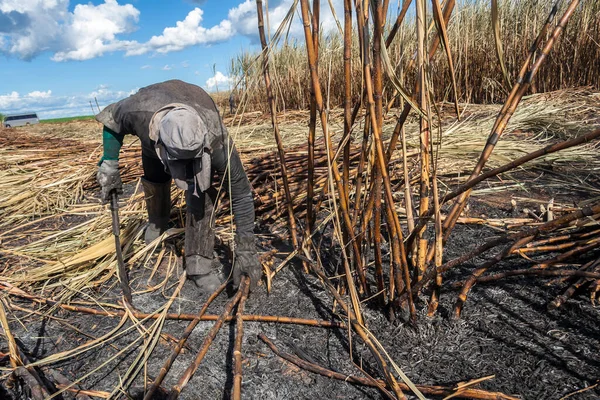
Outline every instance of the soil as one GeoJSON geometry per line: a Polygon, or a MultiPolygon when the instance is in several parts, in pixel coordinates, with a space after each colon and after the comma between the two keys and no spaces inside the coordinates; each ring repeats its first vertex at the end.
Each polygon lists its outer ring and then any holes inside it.
{"type": "MultiPolygon", "coordinates": [[[[564,290],[564,286],[546,286],[544,280],[533,278],[517,278],[475,286],[467,301],[461,319],[455,321],[451,316],[457,293],[451,290],[452,284],[465,279],[475,265],[462,265],[447,275],[437,315],[433,318],[426,317],[427,297],[418,298],[418,321],[415,326],[398,319],[392,323],[378,307],[369,303],[365,308],[366,321],[395,361],[414,383],[454,386],[458,383],[491,375],[495,377],[482,383],[481,388],[513,395],[526,399],[558,399],[572,392],[596,384],[600,376],[600,313],[583,294],[572,299],[559,309],[548,311],[547,304],[564,290]]],[[[355,335],[350,345],[346,330],[266,323],[246,322],[243,344],[243,397],[250,399],[379,399],[384,397],[377,390],[330,379],[302,370],[276,356],[256,335],[262,332],[284,351],[313,361],[324,367],[347,374],[361,375],[349,358],[351,347],[354,362],[377,377],[376,366],[369,352],[355,335]]],[[[245,313],[333,320],[332,303],[314,277],[303,273],[300,265],[291,263],[274,279],[270,295],[262,285],[250,296],[245,313]]],[[[113,341],[114,347],[104,346],[75,358],[51,366],[72,381],[100,368],[79,384],[84,389],[110,391],[114,389],[138,352],[132,351],[101,367],[108,360],[138,336],[136,331],[113,341]]],[[[232,366],[235,325],[226,323],[194,376],[181,394],[182,399],[229,398],[233,380],[232,366]]],[[[30,359],[34,360],[79,346],[89,339],[55,319],[32,318],[18,311],[13,315],[24,321],[24,326],[11,319],[11,329],[30,359]]],[[[213,322],[201,322],[189,339],[185,350],[177,359],[162,386],[168,389],[174,384],[194,358],[213,322]]],[[[99,337],[107,333],[117,325],[119,319],[62,311],[56,311],[54,317],[66,320],[83,332],[99,337]]],[[[498,233],[486,227],[465,225],[457,227],[447,251],[448,259],[498,233]]],[[[128,392],[132,398],[143,398],[143,375],[152,380],[174,347],[174,340],[161,339],[142,373],[128,392]]],[[[187,282],[170,312],[196,313],[205,300],[193,283],[187,282]]],[[[165,302],[165,297],[160,292],[134,296],[135,307],[144,312],[152,312],[165,302]]],[[[473,199],[470,205],[473,214],[495,214],[507,212],[473,199]]],[[[163,332],[178,338],[188,322],[166,321],[163,332]]],[[[222,294],[209,309],[209,313],[219,314],[232,292],[222,294]]],[[[149,272],[141,269],[131,272],[134,286],[143,287],[149,272]]],[[[26,398],[25,394],[4,385],[0,396],[13,399],[26,398]]],[[[592,389],[571,398],[578,399],[594,399],[600,397],[600,390],[592,389]]],[[[105,301],[116,303],[119,292],[115,289],[102,296],[105,301]]],[[[226,271],[228,249],[222,245],[217,249],[226,271]]],[[[514,261],[498,267],[502,269],[519,268],[519,261],[514,261]]],[[[33,308],[28,301],[14,301],[22,307],[33,308]]],[[[171,276],[170,281],[174,284],[177,277],[171,276]]],[[[159,273],[155,280],[163,280],[159,273]]]]}
{"type": "MultiPolygon", "coordinates": [[[[486,257],[480,257],[447,273],[437,315],[432,318],[426,317],[428,293],[417,299],[418,316],[416,325],[407,323],[401,314],[393,321],[373,302],[366,302],[364,309],[366,323],[401,369],[414,383],[454,387],[457,383],[494,375],[477,387],[526,399],[560,399],[569,394],[598,384],[600,380],[600,310],[591,303],[585,291],[578,293],[559,309],[549,310],[547,305],[565,290],[565,284],[549,285],[550,279],[517,277],[475,286],[469,296],[460,319],[452,319],[457,294],[453,284],[463,281],[486,257]]],[[[246,399],[385,399],[378,390],[327,378],[303,370],[275,355],[257,336],[263,332],[282,350],[344,374],[361,375],[355,363],[373,376],[380,377],[373,358],[358,337],[342,329],[253,322],[244,324],[242,397],[246,399]]],[[[42,318],[24,311],[13,310],[8,316],[10,328],[30,362],[74,348],[90,340],[107,334],[119,324],[119,319],[53,309],[52,318],[42,318]]],[[[303,272],[300,263],[294,260],[274,278],[270,294],[262,284],[250,297],[246,305],[246,314],[272,315],[335,321],[332,302],[316,278],[303,272]]],[[[125,348],[140,335],[133,329],[130,334],[114,338],[111,343],[50,366],[71,381],[82,379],[78,386],[87,390],[111,391],[116,388],[140,350],[135,347],[129,351],[125,348]]],[[[553,171],[534,170],[513,178],[525,182],[537,182],[521,190],[471,198],[467,215],[499,218],[521,216],[524,208],[539,209],[539,202],[522,199],[551,200],[569,204],[583,202],[589,193],[555,185],[545,187],[538,179],[540,175],[551,176],[553,171]],[[509,201],[518,198],[516,209],[509,201]]],[[[233,382],[232,364],[235,324],[225,323],[197,371],[181,393],[181,399],[230,399],[233,382]]],[[[145,385],[153,380],[189,322],[167,320],[163,328],[164,334],[127,394],[130,398],[142,399],[145,385]]],[[[498,234],[498,229],[477,225],[458,225],[446,249],[445,257],[449,260],[498,234]]],[[[180,354],[162,385],[168,392],[193,360],[213,322],[201,322],[190,337],[185,350],[180,354]]],[[[192,282],[187,281],[170,312],[197,313],[206,300],[192,282]]],[[[159,292],[134,295],[134,306],[141,312],[153,312],[166,302],[166,294],[159,292]]],[[[260,236],[262,251],[270,251],[277,244],[276,266],[290,249],[265,230],[260,236]]],[[[0,386],[0,399],[27,399],[29,393],[5,378],[0,386]]],[[[140,267],[130,274],[134,289],[144,289],[150,272],[140,267]]],[[[109,303],[117,303],[120,293],[116,284],[98,290],[98,297],[109,303]]],[[[208,313],[220,314],[233,293],[231,289],[210,306],[208,313]]],[[[600,399],[600,385],[568,398],[575,399],[600,399]]],[[[524,260],[512,259],[497,266],[497,271],[524,268],[524,260]]],[[[229,267],[229,249],[221,243],[217,249],[225,274],[229,267]]],[[[339,261],[339,252],[332,246],[326,264],[333,269],[339,261]]],[[[11,297],[12,304],[32,310],[38,307],[31,302],[11,297]]],[[[2,341],[0,366],[9,367],[7,344],[2,341]]],[[[170,275],[167,295],[171,293],[182,270],[180,265],[176,274],[170,275]]],[[[162,268],[152,282],[156,284],[165,278],[162,268]]],[[[585,175],[587,184],[597,185],[597,178],[585,175]]],[[[66,226],[80,222],[79,218],[62,220],[66,226]]],[[[72,399],[73,395],[67,393],[54,398],[72,399]]],[[[48,367],[41,367],[42,377],[49,374],[48,367]]],[[[164,391],[155,398],[166,398],[164,391]]],[[[585,257],[599,257],[598,252],[585,257]]]]}

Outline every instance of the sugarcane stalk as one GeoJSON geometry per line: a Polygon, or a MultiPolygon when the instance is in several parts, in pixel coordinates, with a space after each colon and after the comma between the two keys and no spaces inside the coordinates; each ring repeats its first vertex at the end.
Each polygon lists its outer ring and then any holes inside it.
{"type": "MultiPolygon", "coordinates": [[[[394,24],[391,29],[389,33],[385,43],[386,47],[390,46],[397,33],[411,4],[412,0],[404,0],[403,3],[402,8],[396,19],[394,24]]],[[[386,9],[388,8],[383,8],[386,9]]]]}
{"type": "Polygon", "coordinates": [[[494,38],[496,54],[501,68],[505,83],[507,87],[511,87],[511,83],[504,60],[504,55],[503,48],[500,35],[500,19],[498,9],[498,0],[492,0],[491,4],[491,8],[492,28],[494,38]]]}
{"type": "MultiPolygon", "coordinates": [[[[370,119],[367,111],[363,128],[363,133],[359,163],[354,176],[355,200],[353,219],[353,226],[355,227],[359,220],[359,214],[366,209],[365,208],[362,203],[363,177],[365,165],[368,155],[368,147],[370,135],[370,119]]],[[[365,224],[363,224],[362,228],[358,233],[359,238],[356,240],[360,240],[360,236],[364,230],[365,224]]],[[[363,218],[364,222],[368,218],[363,218]]]]}
{"type": "Polygon", "coordinates": [[[345,189],[344,193],[349,204],[350,182],[350,158],[351,142],[350,137],[352,125],[352,112],[351,108],[352,96],[352,82],[351,67],[352,45],[352,0],[344,0],[344,47],[343,51],[344,73],[344,123],[343,140],[345,143],[343,150],[343,181],[345,189]]]}
{"type": "MultiPolygon", "coordinates": [[[[421,159],[419,200],[419,215],[421,219],[429,208],[430,184],[430,156],[429,152],[430,142],[430,125],[427,118],[421,116],[419,120],[420,128],[420,151],[421,159]]],[[[418,93],[419,99],[419,107],[423,110],[428,110],[428,91],[426,75],[427,69],[425,51],[426,47],[425,40],[425,26],[426,22],[425,5],[425,0],[416,0],[416,8],[417,42],[418,43],[417,58],[419,85],[420,89],[418,93]]],[[[419,280],[426,268],[425,258],[427,253],[428,245],[426,240],[424,239],[425,227],[416,232],[417,254],[417,263],[416,267],[417,280],[419,280]]]]}
{"type": "Polygon", "coordinates": [[[543,269],[548,267],[562,262],[572,257],[575,257],[586,253],[600,246],[600,238],[596,238],[585,245],[575,248],[563,253],[552,259],[536,264],[534,267],[543,269]]]}
{"type": "Polygon", "coordinates": [[[373,224],[373,235],[375,270],[375,274],[377,286],[377,291],[381,294],[377,297],[381,306],[385,303],[384,284],[381,245],[381,227],[382,223],[381,216],[382,211],[381,208],[381,175],[376,171],[375,178],[377,182],[375,188],[376,191],[375,196],[374,219],[373,224]]]}
{"type": "MultiPolygon", "coordinates": [[[[382,101],[383,85],[383,76],[381,56],[381,42],[383,31],[383,5],[381,0],[374,0],[372,4],[374,8],[373,12],[374,18],[373,57],[373,75],[375,108],[375,116],[379,130],[383,125],[383,105],[382,101]]],[[[384,302],[383,291],[383,274],[381,250],[381,197],[382,175],[378,166],[375,170],[374,186],[375,194],[374,244],[375,256],[375,272],[378,291],[382,294],[379,296],[380,302],[384,302]]],[[[377,154],[375,154],[375,159],[377,158],[377,154]]],[[[377,162],[376,165],[381,165],[377,162]]]]}
{"type": "Polygon", "coordinates": [[[262,0],[256,0],[257,7],[258,27],[263,55],[263,73],[271,117],[274,135],[278,150],[281,172],[286,200],[291,237],[294,248],[298,248],[298,244],[296,223],[294,215],[292,199],[289,188],[285,152],[281,138],[277,118],[277,108],[271,84],[271,80],[269,70],[269,53],[270,49],[267,44],[264,29],[264,24],[262,0]]]}
{"type": "MultiPolygon", "coordinates": [[[[388,145],[386,153],[386,162],[389,162],[397,145],[398,139],[404,127],[404,126],[412,107],[409,103],[405,103],[403,110],[397,120],[388,145]]],[[[455,0],[448,0],[444,6],[444,21],[447,25],[455,5],[455,0]]],[[[364,214],[365,215],[370,217],[372,210],[374,201],[373,196],[373,191],[369,190],[370,194],[364,214]]],[[[429,59],[431,61],[439,45],[439,38],[436,36],[431,44],[429,54],[429,59]]],[[[415,85],[415,93],[420,92],[420,82],[418,79],[415,85]]],[[[413,63],[415,60],[413,57],[408,69],[412,68],[413,63]]],[[[388,105],[388,110],[390,107],[391,101],[388,105]]],[[[359,38],[363,35],[359,34],[359,38]]],[[[360,27],[360,21],[359,23],[359,29],[360,27]]]]}
{"type": "MultiPolygon", "coordinates": [[[[9,294],[18,297],[30,300],[36,303],[41,304],[58,307],[68,311],[115,318],[124,316],[125,312],[121,310],[122,307],[115,305],[116,311],[99,310],[87,307],[62,304],[54,300],[31,295],[4,282],[0,282],[0,288],[9,294]]],[[[345,324],[341,322],[337,322],[281,316],[243,314],[243,321],[252,322],[292,324],[326,328],[344,328],[345,324]]],[[[166,320],[192,321],[198,317],[198,314],[180,313],[169,313],[164,316],[166,320]]],[[[156,319],[160,317],[161,313],[142,313],[132,309],[131,314],[138,319],[156,319]]],[[[203,314],[200,321],[215,321],[219,319],[220,315],[203,314]]],[[[226,317],[224,321],[231,321],[233,317],[226,317]]]]}
{"type": "Polygon", "coordinates": [[[15,339],[10,329],[4,306],[4,302],[0,301],[0,325],[7,342],[9,351],[9,355],[10,365],[14,369],[24,364],[19,356],[18,347],[16,343],[15,339]]]}
{"type": "MultiPolygon", "coordinates": [[[[435,314],[439,303],[439,298],[442,285],[442,275],[438,272],[438,268],[442,265],[443,259],[443,239],[442,222],[439,197],[439,192],[437,182],[438,159],[436,160],[433,169],[432,183],[435,221],[435,240],[434,244],[435,252],[434,263],[436,274],[428,308],[428,316],[431,317],[435,314]]],[[[440,133],[438,143],[441,143],[441,131],[440,133]]],[[[432,150],[433,155],[433,144],[431,144],[432,150]]],[[[439,156],[439,147],[437,152],[439,156]]]]}
{"type": "MultiPolygon", "coordinates": [[[[443,197],[440,204],[444,204],[453,199],[460,196],[471,189],[479,183],[490,178],[512,170],[530,161],[556,152],[587,143],[600,137],[600,128],[584,135],[565,141],[547,146],[538,150],[532,152],[515,160],[477,176],[469,179],[450,193],[443,197]]],[[[413,242],[415,234],[411,233],[406,241],[408,247],[413,242]]],[[[417,225],[416,229],[423,226],[426,222],[427,218],[423,218],[417,225]]],[[[430,217],[434,209],[430,209],[425,217],[430,217]]]]}
{"type": "Polygon", "coordinates": [[[455,304],[454,311],[454,317],[459,318],[465,302],[466,302],[469,291],[476,282],[478,278],[490,268],[498,263],[507,256],[510,255],[513,250],[522,246],[536,237],[534,236],[528,236],[519,240],[515,243],[507,247],[485,263],[479,268],[477,268],[467,280],[463,286],[455,304]]]}
{"type": "MultiPolygon", "coordinates": [[[[392,394],[386,389],[387,383],[382,380],[378,380],[368,377],[362,377],[344,374],[324,368],[316,364],[302,359],[294,355],[281,351],[265,334],[261,333],[258,336],[276,355],[293,364],[299,367],[309,371],[326,377],[360,385],[379,388],[384,395],[389,398],[393,398],[392,394]]],[[[478,389],[472,389],[456,390],[450,387],[421,385],[416,385],[420,392],[433,396],[450,396],[458,398],[489,400],[517,400],[519,399],[497,392],[489,392],[478,389]]],[[[398,383],[402,390],[409,391],[412,389],[407,385],[402,383],[398,383]]]]}
{"type": "MultiPolygon", "coordinates": [[[[542,64],[543,64],[574,11],[579,3],[579,0],[571,0],[564,14],[548,39],[539,55],[533,64],[529,68],[522,85],[517,81],[515,85],[520,85],[515,92],[514,97],[509,96],[510,104],[505,110],[498,115],[494,128],[491,133],[476,165],[473,170],[469,179],[473,179],[477,177],[487,162],[498,141],[501,137],[507,125],[526,91],[530,86],[532,81],[542,64]]],[[[445,240],[447,240],[455,225],[458,218],[466,205],[466,201],[470,195],[472,191],[468,190],[462,194],[452,208],[444,224],[444,230],[445,240]]],[[[434,255],[432,253],[428,260],[434,255]]]]}
{"type": "Polygon", "coordinates": [[[586,278],[579,281],[572,291],[563,299],[562,297],[555,307],[559,307],[565,300],[573,294],[574,290],[578,289],[584,283],[590,279],[600,279],[600,273],[587,271],[573,270],[549,270],[534,268],[530,268],[528,269],[521,269],[503,272],[477,278],[477,283],[488,283],[497,281],[509,277],[534,275],[532,276],[551,277],[577,277],[586,278]]]}
{"type": "Polygon", "coordinates": [[[517,254],[529,254],[533,253],[552,252],[564,250],[573,247],[577,245],[577,242],[566,242],[568,243],[563,243],[555,245],[540,246],[534,247],[530,247],[526,246],[523,248],[517,249],[512,253],[517,254]]]}
{"type": "Polygon", "coordinates": [[[226,281],[211,294],[197,315],[186,328],[176,346],[169,357],[164,363],[159,372],[158,375],[152,384],[148,389],[144,397],[144,400],[151,400],[154,394],[168,373],[173,363],[180,353],[189,337],[203,316],[210,305],[214,300],[225,288],[229,281],[226,281]]]}
{"type": "MultiPolygon", "coordinates": [[[[446,262],[436,270],[441,273],[445,272],[503,243],[512,242],[531,236],[536,237],[541,234],[557,230],[567,226],[574,221],[594,215],[600,212],[600,205],[599,203],[572,212],[561,217],[538,226],[529,228],[519,232],[503,235],[497,238],[492,239],[471,251],[457,258],[446,262]]],[[[430,268],[421,281],[417,282],[413,287],[413,294],[418,293],[425,284],[435,277],[435,273],[434,268],[430,268]]],[[[405,293],[396,300],[399,302],[405,301],[408,296],[405,293]]]]}
{"type": "MultiPolygon", "coordinates": [[[[314,89],[310,84],[310,112],[309,121],[308,144],[308,156],[307,163],[308,167],[307,188],[307,199],[306,206],[307,208],[305,234],[305,241],[310,239],[314,225],[315,213],[313,210],[314,192],[315,144],[316,131],[317,111],[314,89]]],[[[320,5],[318,0],[313,0],[313,17],[312,21],[313,33],[313,38],[316,34],[314,45],[314,49],[316,58],[315,63],[318,69],[319,50],[318,47],[319,15],[320,5]]]]}
{"type": "MultiPolygon", "coordinates": [[[[368,103],[374,142],[377,154],[377,165],[382,177],[385,194],[386,206],[388,219],[387,223],[391,234],[391,240],[395,242],[399,252],[395,261],[403,273],[404,277],[404,285],[409,293],[409,308],[412,320],[416,318],[416,311],[412,298],[410,277],[403,240],[402,229],[394,206],[395,202],[393,196],[384,153],[380,130],[376,116],[375,105],[372,83],[371,72],[369,64],[363,64],[363,71],[368,103]]],[[[364,18],[364,14],[361,11],[360,5],[356,4],[357,18],[364,18]]]]}
{"type": "MultiPolygon", "coordinates": [[[[583,239],[596,236],[600,233],[600,229],[598,230],[594,230],[590,232],[584,233],[575,233],[577,232],[547,238],[535,241],[529,243],[523,248],[519,249],[519,253],[523,252],[527,253],[531,249],[537,251],[547,251],[560,250],[564,247],[559,247],[553,248],[553,244],[566,241],[573,239],[583,239]]],[[[556,246],[560,246],[567,245],[572,246],[576,242],[568,242],[556,246]]]]}
{"type": "Polygon", "coordinates": [[[235,400],[241,400],[242,374],[242,353],[241,351],[244,332],[243,327],[243,318],[245,304],[248,297],[250,285],[249,283],[250,278],[246,276],[242,279],[246,283],[242,285],[243,289],[243,292],[237,307],[236,320],[236,333],[234,347],[234,367],[233,390],[232,398],[235,400]]]}
{"type": "Polygon", "coordinates": [[[445,22],[442,14],[443,14],[439,0],[432,0],[433,16],[441,42],[443,43],[443,47],[445,51],[451,80],[454,98],[454,104],[456,116],[460,121],[460,112],[458,102],[458,91],[456,81],[454,65],[445,22]]]}
{"type": "Polygon", "coordinates": [[[174,400],[178,398],[181,392],[195,373],[222,325],[230,314],[234,306],[238,303],[244,292],[248,283],[248,280],[242,280],[240,287],[233,298],[225,305],[223,312],[209,332],[202,345],[195,359],[188,367],[181,376],[177,383],[172,387],[168,397],[169,400],[174,400]]]}
{"type": "MultiPolygon", "coordinates": [[[[321,88],[315,63],[315,55],[309,17],[308,15],[309,7],[307,0],[300,0],[308,59],[311,75],[312,86],[315,94],[315,98],[328,153],[331,173],[339,195],[339,204],[342,215],[342,219],[353,249],[356,270],[358,274],[363,290],[366,288],[366,279],[362,265],[362,261],[358,244],[354,239],[352,223],[350,218],[348,204],[344,195],[344,190],[329,131],[327,117],[324,109],[321,88]]],[[[351,279],[350,266],[345,264],[347,278],[350,292],[353,299],[353,306],[358,316],[361,322],[362,318],[358,301],[358,293],[355,293],[356,289],[351,279]]],[[[346,243],[342,243],[343,247],[346,247],[346,243]]]]}

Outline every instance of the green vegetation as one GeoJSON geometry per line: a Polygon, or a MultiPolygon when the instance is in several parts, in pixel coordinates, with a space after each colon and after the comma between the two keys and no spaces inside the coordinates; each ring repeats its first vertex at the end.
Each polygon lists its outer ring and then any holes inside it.
{"type": "Polygon", "coordinates": [[[4,114],[0,113],[0,123],[3,123],[5,118],[4,114]]]}
{"type": "Polygon", "coordinates": [[[85,120],[92,120],[96,117],[90,115],[88,116],[84,116],[66,117],[62,118],[48,119],[40,120],[40,123],[62,123],[74,121],[85,120]]]}

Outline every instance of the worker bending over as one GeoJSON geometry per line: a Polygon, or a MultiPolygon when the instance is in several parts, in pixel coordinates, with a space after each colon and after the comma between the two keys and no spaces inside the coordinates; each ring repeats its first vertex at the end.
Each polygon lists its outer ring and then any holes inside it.
{"type": "Polygon", "coordinates": [[[186,190],[185,267],[187,276],[205,293],[212,293],[221,283],[217,269],[218,263],[214,255],[214,239],[213,212],[217,191],[211,187],[212,170],[226,179],[224,187],[229,189],[236,228],[235,243],[235,260],[233,268],[234,284],[237,288],[243,274],[251,278],[251,289],[255,287],[261,276],[261,269],[256,250],[254,232],[254,204],[249,182],[238,154],[220,117],[217,107],[209,95],[200,87],[177,80],[171,80],[140,89],[136,94],[108,106],[95,117],[104,125],[103,134],[104,154],[99,164],[97,176],[103,201],[109,202],[112,190],[122,193],[122,183],[118,167],[119,154],[125,133],[139,136],[142,147],[142,163],[144,175],[141,179],[143,185],[148,215],[148,223],[145,233],[145,243],[150,243],[166,230],[171,210],[171,178],[180,189],[186,190]]]}

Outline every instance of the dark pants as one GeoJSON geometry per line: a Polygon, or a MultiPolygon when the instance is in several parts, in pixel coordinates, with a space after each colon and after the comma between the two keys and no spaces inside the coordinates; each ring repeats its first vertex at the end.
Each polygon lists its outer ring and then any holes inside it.
{"type": "MultiPolygon", "coordinates": [[[[215,189],[211,187],[205,193],[200,193],[200,197],[192,195],[193,189],[186,191],[186,203],[187,209],[186,213],[185,240],[185,255],[199,255],[208,258],[213,258],[213,253],[215,236],[214,233],[214,218],[213,211],[217,193],[215,189]]],[[[171,181],[171,175],[166,172],[163,164],[158,158],[147,155],[142,152],[142,162],[144,173],[144,178],[152,183],[161,184],[166,183],[171,181]]]]}
{"type": "MultiPolygon", "coordinates": [[[[185,255],[199,255],[208,258],[213,258],[213,253],[215,240],[214,225],[215,215],[213,215],[216,190],[210,188],[198,197],[193,195],[193,190],[188,189],[186,192],[186,201],[187,209],[186,213],[185,246],[185,255]]],[[[189,274],[194,275],[194,271],[188,271],[189,274]]]]}
{"type": "Polygon", "coordinates": [[[165,167],[161,161],[156,156],[152,157],[148,155],[147,156],[143,150],[142,155],[142,163],[144,174],[144,178],[149,181],[153,183],[165,183],[171,180],[171,175],[165,171],[165,167]]]}

